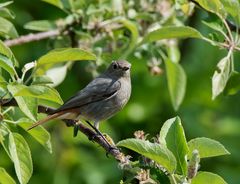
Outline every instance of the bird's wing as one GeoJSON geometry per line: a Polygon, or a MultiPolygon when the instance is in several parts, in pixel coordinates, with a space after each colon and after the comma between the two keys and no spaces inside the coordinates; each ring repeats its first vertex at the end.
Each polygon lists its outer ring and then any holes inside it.
{"type": "Polygon", "coordinates": [[[120,89],[121,85],[121,84],[118,80],[114,80],[109,78],[102,77],[98,77],[88,84],[85,88],[80,91],[74,96],[72,97],[63,104],[62,106],[51,113],[52,114],[66,110],[68,110],[78,108],[85,105],[100,101],[108,98],[116,94],[119,89],[120,89]]]}

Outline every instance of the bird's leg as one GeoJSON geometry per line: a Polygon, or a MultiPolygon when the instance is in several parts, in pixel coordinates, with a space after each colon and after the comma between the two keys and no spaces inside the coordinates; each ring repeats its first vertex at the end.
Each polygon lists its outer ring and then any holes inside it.
{"type": "MultiPolygon", "coordinates": [[[[113,149],[118,149],[116,147],[110,144],[106,138],[99,130],[96,126],[92,125],[89,121],[85,120],[89,126],[91,126],[100,137],[107,143],[109,147],[109,151],[111,151],[113,149]]],[[[99,124],[97,123],[94,124],[97,125],[99,124]]]]}

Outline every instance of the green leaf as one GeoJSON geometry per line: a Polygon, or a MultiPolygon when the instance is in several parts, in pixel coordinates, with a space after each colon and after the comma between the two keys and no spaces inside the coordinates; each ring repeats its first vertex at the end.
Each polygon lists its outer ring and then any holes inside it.
{"type": "Polygon", "coordinates": [[[53,81],[53,84],[49,85],[53,87],[57,86],[63,82],[67,74],[67,64],[65,64],[65,65],[53,67],[46,71],[46,75],[53,81]],[[61,73],[61,75],[58,74],[61,73]]]}
{"type": "Polygon", "coordinates": [[[7,57],[1,54],[0,55],[0,67],[1,67],[7,71],[11,76],[14,76],[16,72],[15,71],[12,61],[7,57]]]}
{"type": "Polygon", "coordinates": [[[7,6],[13,3],[13,1],[7,1],[3,3],[0,3],[0,8],[2,8],[7,6]]]}
{"type": "Polygon", "coordinates": [[[96,56],[92,53],[88,51],[78,48],[61,48],[59,49],[55,49],[49,52],[45,55],[38,59],[38,60],[37,64],[39,68],[41,65],[50,64],[54,64],[67,61],[85,60],[96,60],[96,56]]]}
{"type": "Polygon", "coordinates": [[[231,73],[231,62],[228,56],[227,56],[220,60],[221,61],[217,64],[217,68],[214,73],[212,80],[212,97],[213,101],[220,93],[222,93],[226,85],[231,73]]]}
{"type": "Polygon", "coordinates": [[[38,21],[32,21],[25,24],[24,27],[26,29],[38,31],[48,31],[56,29],[57,27],[55,23],[47,20],[40,20],[38,21]]]}
{"type": "Polygon", "coordinates": [[[17,121],[17,125],[23,128],[28,133],[38,142],[50,153],[52,153],[52,149],[51,140],[50,134],[41,126],[38,126],[30,131],[27,131],[27,130],[33,123],[34,122],[26,118],[21,118],[21,119],[17,121]]]}
{"type": "Polygon", "coordinates": [[[213,13],[221,15],[223,17],[227,16],[226,15],[226,13],[223,5],[220,0],[195,0],[195,2],[196,2],[202,7],[208,11],[213,13]]]}
{"type": "Polygon", "coordinates": [[[34,85],[28,86],[22,85],[19,90],[15,92],[14,96],[16,97],[19,96],[26,97],[30,97],[44,99],[55,102],[59,104],[63,104],[63,102],[59,94],[55,89],[45,85],[34,85]]]}
{"type": "Polygon", "coordinates": [[[13,61],[13,65],[16,66],[18,66],[18,63],[10,48],[8,47],[0,40],[0,54],[1,54],[9,58],[10,58],[11,61],[13,61]]]}
{"type": "Polygon", "coordinates": [[[165,64],[167,73],[168,87],[172,103],[175,111],[178,110],[178,109],[184,98],[185,94],[186,87],[187,81],[186,75],[181,65],[180,64],[171,62],[168,58],[166,61],[165,59],[165,64]]]}
{"type": "Polygon", "coordinates": [[[37,99],[32,97],[29,97],[15,96],[16,93],[24,88],[24,86],[20,84],[16,84],[12,83],[13,84],[9,84],[7,87],[9,91],[13,96],[17,102],[18,105],[22,112],[28,117],[34,121],[36,121],[37,111],[37,99]]]}
{"type": "Polygon", "coordinates": [[[160,137],[159,141],[161,145],[162,144],[166,145],[169,150],[173,153],[176,159],[177,163],[177,171],[181,173],[179,174],[186,176],[187,174],[187,161],[188,147],[185,135],[184,130],[182,126],[181,121],[179,117],[175,117],[177,118],[173,118],[166,121],[162,127],[160,133],[160,137]]]}
{"type": "Polygon", "coordinates": [[[214,22],[201,21],[204,23],[202,24],[204,24],[210,28],[216,31],[220,32],[224,32],[223,28],[220,24],[220,23],[216,21],[214,22]]]}
{"type": "Polygon", "coordinates": [[[15,17],[15,16],[14,12],[13,12],[6,8],[0,8],[0,13],[1,17],[14,19],[15,17]]]}
{"type": "Polygon", "coordinates": [[[222,144],[215,140],[203,137],[199,138],[197,138],[193,139],[188,142],[189,152],[190,153],[192,153],[196,148],[199,152],[200,158],[213,157],[223,155],[230,154],[225,148],[222,144]]]}
{"type": "Polygon", "coordinates": [[[71,2],[68,0],[41,0],[43,1],[53,5],[63,10],[66,9],[71,9],[72,7],[71,2]]]}
{"type": "Polygon", "coordinates": [[[4,18],[0,17],[0,35],[5,37],[7,36],[11,38],[15,38],[18,37],[18,34],[14,26],[11,22],[4,18]]]}
{"type": "Polygon", "coordinates": [[[239,27],[240,23],[240,16],[239,12],[240,8],[240,4],[238,0],[221,0],[221,2],[223,5],[227,13],[230,14],[233,19],[234,19],[235,22],[239,27]]]}
{"type": "Polygon", "coordinates": [[[14,164],[15,170],[20,184],[26,184],[29,180],[32,174],[33,168],[30,150],[27,143],[23,137],[19,134],[17,133],[13,133],[9,132],[8,136],[5,136],[4,143],[4,147],[9,155],[14,164]]]}
{"type": "Polygon", "coordinates": [[[224,181],[225,180],[218,175],[210,172],[200,172],[196,175],[197,176],[193,178],[191,182],[191,184],[201,184],[205,183],[214,184],[228,184],[224,181]]]}
{"type": "Polygon", "coordinates": [[[156,143],[151,143],[151,142],[138,139],[130,138],[131,139],[126,139],[119,142],[118,142],[117,146],[120,146],[125,147],[134,151],[138,153],[155,161],[164,167],[171,173],[172,173],[175,171],[176,167],[176,160],[174,156],[171,151],[168,150],[167,147],[156,143]]]}
{"type": "Polygon", "coordinates": [[[41,76],[35,76],[33,79],[32,85],[41,85],[48,84],[52,84],[53,82],[50,77],[46,76],[47,75],[43,75],[41,76]]]}
{"type": "Polygon", "coordinates": [[[154,31],[150,32],[144,37],[142,42],[140,43],[146,43],[160,40],[164,39],[177,38],[201,38],[203,37],[200,32],[197,31],[197,30],[187,26],[170,26],[168,27],[163,27],[154,31]]]}
{"type": "Polygon", "coordinates": [[[234,95],[235,94],[238,92],[239,92],[240,88],[240,74],[237,72],[232,72],[232,73],[228,81],[227,82],[226,87],[224,89],[224,94],[230,95],[234,95]]]}
{"type": "Polygon", "coordinates": [[[3,184],[16,184],[16,183],[10,175],[6,172],[4,168],[0,167],[0,183],[3,184]]]}

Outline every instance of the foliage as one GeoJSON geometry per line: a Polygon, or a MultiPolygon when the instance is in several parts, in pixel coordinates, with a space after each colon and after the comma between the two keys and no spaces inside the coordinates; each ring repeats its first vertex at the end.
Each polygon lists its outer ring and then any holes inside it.
{"type": "MultiPolygon", "coordinates": [[[[179,46],[184,38],[193,38],[204,41],[218,48],[226,50],[227,54],[219,60],[212,78],[212,100],[223,93],[227,95],[236,94],[239,90],[239,75],[234,66],[236,62],[234,51],[240,51],[238,29],[240,21],[239,13],[240,7],[239,1],[235,0],[228,1],[224,0],[207,1],[203,0],[190,1],[186,0],[170,0],[132,1],[124,2],[117,0],[85,1],[79,0],[75,1],[69,0],[42,0],[47,4],[43,6],[54,5],[64,16],[55,20],[35,20],[25,24],[24,28],[33,31],[59,31],[59,35],[49,41],[50,51],[33,59],[37,61],[27,63],[21,57],[18,61],[10,48],[5,45],[4,41],[19,37],[12,19],[16,17],[8,7],[13,1],[4,2],[0,4],[0,35],[3,41],[0,42],[0,95],[3,100],[15,98],[18,107],[1,107],[0,141],[9,158],[13,163],[18,181],[22,184],[27,183],[32,175],[33,168],[31,155],[28,143],[25,140],[24,134],[29,135],[42,145],[48,152],[52,153],[52,146],[50,140],[50,134],[42,127],[38,127],[33,131],[22,134],[21,129],[26,130],[29,125],[41,117],[37,111],[40,105],[56,108],[64,102],[55,87],[61,84],[76,61],[96,61],[87,63],[87,69],[93,76],[97,75],[99,69],[108,61],[116,59],[123,59],[145,61],[151,74],[160,75],[165,67],[168,90],[173,109],[177,111],[184,100],[187,87],[187,79],[188,75],[182,65],[179,46]],[[208,35],[200,30],[185,25],[197,7],[209,13],[207,20],[201,22],[211,30],[208,35]],[[24,66],[19,70],[19,63],[24,66]]],[[[185,133],[178,117],[166,121],[160,132],[159,138],[152,143],[145,139],[127,139],[120,141],[118,145],[128,148],[140,154],[140,160],[132,163],[132,168],[126,171],[129,175],[126,182],[138,180],[152,182],[180,183],[184,182],[199,183],[210,180],[219,183],[227,183],[219,176],[209,172],[198,172],[199,163],[201,158],[230,154],[220,143],[208,138],[196,138],[186,142],[185,133]]],[[[0,175],[1,182],[15,183],[5,169],[1,168],[0,175]]],[[[139,107],[137,112],[142,112],[139,107]]]]}

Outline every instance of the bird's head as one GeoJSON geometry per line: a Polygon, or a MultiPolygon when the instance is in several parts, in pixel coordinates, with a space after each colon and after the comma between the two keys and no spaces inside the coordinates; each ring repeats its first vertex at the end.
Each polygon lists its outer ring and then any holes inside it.
{"type": "Polygon", "coordinates": [[[128,77],[130,76],[130,72],[131,64],[128,62],[124,60],[119,60],[117,61],[113,61],[110,65],[107,70],[107,73],[113,76],[120,77],[128,77]]]}

